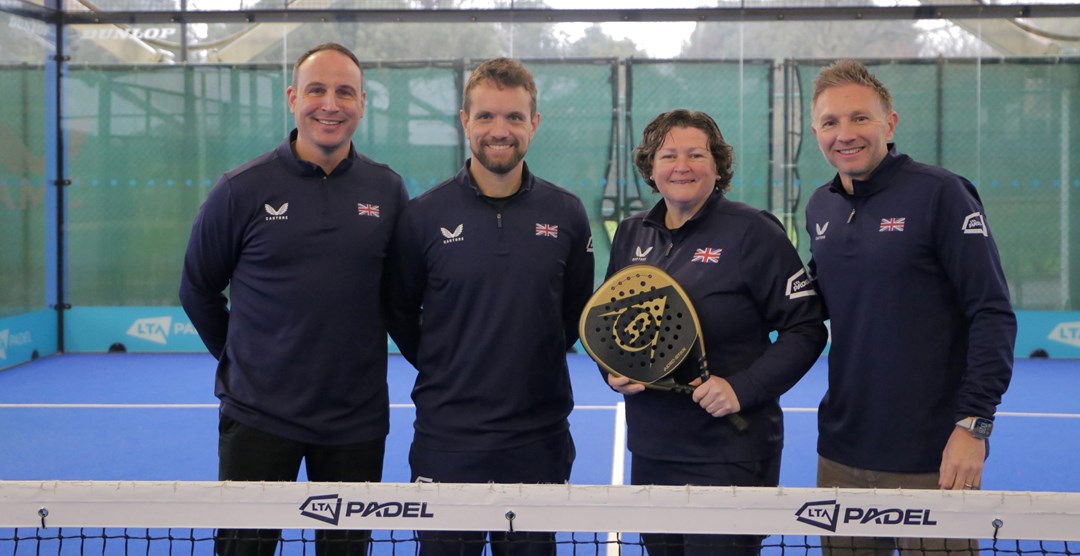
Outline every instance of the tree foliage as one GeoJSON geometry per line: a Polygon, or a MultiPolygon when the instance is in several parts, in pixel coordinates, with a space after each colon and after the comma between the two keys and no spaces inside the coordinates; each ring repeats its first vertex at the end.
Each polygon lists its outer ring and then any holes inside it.
{"type": "Polygon", "coordinates": [[[759,59],[858,57],[904,58],[917,56],[920,32],[911,22],[877,21],[854,22],[820,21],[796,21],[792,22],[717,22],[699,23],[680,54],[685,58],[728,59],[750,58],[759,59]]]}

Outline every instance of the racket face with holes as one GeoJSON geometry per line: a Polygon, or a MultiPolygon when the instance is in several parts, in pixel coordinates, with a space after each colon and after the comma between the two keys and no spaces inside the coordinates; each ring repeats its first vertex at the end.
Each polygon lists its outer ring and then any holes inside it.
{"type": "Polygon", "coordinates": [[[621,270],[609,278],[592,296],[584,310],[579,325],[580,338],[588,354],[606,370],[649,385],[664,378],[675,370],[693,350],[700,329],[697,317],[685,292],[666,272],[649,265],[632,265],[621,270]]]}

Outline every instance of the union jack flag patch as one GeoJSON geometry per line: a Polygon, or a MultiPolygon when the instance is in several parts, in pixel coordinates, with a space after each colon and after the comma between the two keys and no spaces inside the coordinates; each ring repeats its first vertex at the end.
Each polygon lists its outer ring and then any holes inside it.
{"type": "Polygon", "coordinates": [[[900,232],[904,231],[906,218],[882,218],[880,223],[879,232],[891,232],[895,231],[900,232]]]}
{"type": "Polygon", "coordinates": [[[380,209],[379,205],[360,203],[358,203],[358,214],[362,216],[371,216],[376,218],[380,217],[380,209]]]}
{"type": "Polygon", "coordinates": [[[718,263],[722,250],[720,249],[704,248],[706,249],[696,249],[691,262],[712,263],[718,263]]]}
{"type": "Polygon", "coordinates": [[[535,236],[544,236],[556,238],[558,237],[558,225],[543,224],[537,223],[535,226],[535,236]]]}

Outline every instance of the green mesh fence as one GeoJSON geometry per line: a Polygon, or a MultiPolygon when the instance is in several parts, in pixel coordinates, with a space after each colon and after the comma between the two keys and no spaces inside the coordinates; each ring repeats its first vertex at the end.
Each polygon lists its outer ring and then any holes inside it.
{"type": "MultiPolygon", "coordinates": [[[[1079,237],[1068,230],[1070,216],[1074,233],[1080,213],[1080,189],[1075,178],[1080,178],[1080,149],[1080,69],[1077,65],[1037,64],[983,64],[981,68],[969,63],[949,67],[946,90],[946,127],[958,130],[948,140],[944,163],[976,180],[989,214],[1016,305],[1028,309],[1061,309],[1067,300],[1062,279],[1071,259],[1062,255],[1063,242],[1079,237]],[[973,108],[976,91],[981,91],[981,111],[976,115],[973,108]],[[967,105],[966,117],[958,113],[967,105]]],[[[1074,281],[1080,278],[1076,246],[1071,247],[1074,281]]],[[[1073,308],[1080,287],[1072,286],[1073,308]]]]}
{"type": "Polygon", "coordinates": [[[280,70],[206,66],[192,67],[158,66],[147,68],[72,68],[66,81],[66,112],[62,121],[70,132],[68,167],[72,182],[68,195],[68,251],[69,299],[74,306],[177,305],[176,290],[184,251],[194,215],[219,174],[270,148],[282,139],[287,128],[283,78],[280,70]]]}
{"type": "MultiPolygon", "coordinates": [[[[175,305],[178,274],[192,219],[219,174],[275,146],[293,125],[285,106],[287,70],[274,66],[156,66],[69,67],[65,75],[63,116],[69,179],[66,228],[69,302],[77,306],[175,305]]],[[[598,280],[608,259],[608,224],[654,203],[657,198],[631,169],[628,157],[645,124],[659,112],[677,107],[705,110],[715,117],[736,151],[736,174],[731,197],[779,213],[783,136],[798,138],[791,165],[797,204],[787,223],[796,231],[801,254],[807,255],[801,212],[811,191],[833,175],[810,132],[809,99],[813,78],[824,61],[798,62],[797,77],[787,88],[779,77],[784,62],[738,62],[585,60],[579,61],[527,61],[539,84],[542,121],[527,158],[535,173],[580,195],[592,217],[598,280]],[[784,99],[790,99],[802,127],[779,125],[784,99]],[[616,127],[625,127],[621,141],[615,143],[616,127]]],[[[900,119],[896,140],[901,149],[920,160],[943,165],[975,181],[985,202],[1018,309],[1073,309],[1076,305],[1080,259],[1076,254],[1080,211],[1080,165],[1072,154],[1080,143],[1080,60],[1014,60],[992,62],[954,61],[893,61],[871,64],[895,96],[900,119]]],[[[41,66],[0,66],[0,88],[12,101],[0,107],[0,232],[5,241],[0,253],[0,317],[43,308],[46,296],[45,71],[41,66]]],[[[457,116],[465,62],[444,62],[367,68],[367,112],[354,140],[361,151],[401,172],[413,196],[454,174],[466,151],[457,116]]]]}
{"type": "Polygon", "coordinates": [[[377,67],[364,70],[367,105],[366,113],[353,140],[360,150],[373,159],[387,164],[401,174],[411,198],[447,179],[459,170],[462,163],[463,139],[459,117],[460,101],[460,66],[448,64],[414,67],[377,67]]]}
{"type": "MultiPolygon", "coordinates": [[[[762,208],[769,208],[770,187],[773,182],[770,169],[771,149],[771,65],[759,63],[717,62],[654,62],[634,60],[630,72],[628,140],[632,148],[640,143],[642,132],[649,121],[662,112],[678,108],[704,111],[715,119],[727,142],[733,146],[735,158],[735,173],[728,197],[762,208]]],[[[650,207],[659,199],[636,173],[634,195],[640,191],[644,207],[650,207]]]]}
{"type": "Polygon", "coordinates": [[[590,217],[596,263],[594,285],[598,286],[602,281],[610,251],[610,244],[603,225],[601,210],[612,162],[615,104],[613,82],[617,77],[614,71],[614,62],[603,63],[530,63],[529,68],[534,74],[539,92],[538,105],[541,121],[526,158],[534,174],[571,191],[581,198],[590,217]]]}
{"type": "Polygon", "coordinates": [[[7,101],[0,104],[0,172],[0,288],[0,318],[41,309],[45,306],[46,227],[45,142],[45,73],[41,67],[0,67],[0,95],[7,101]]]}
{"type": "MultiPolygon", "coordinates": [[[[293,125],[284,103],[285,78],[279,67],[196,66],[192,67],[113,68],[72,68],[67,86],[70,91],[64,121],[75,137],[68,164],[73,183],[69,197],[70,303],[81,306],[173,305],[182,256],[194,214],[220,174],[275,146],[293,125]]],[[[361,151],[401,172],[413,197],[449,177],[459,169],[466,151],[458,117],[463,63],[371,67],[364,73],[368,108],[354,139],[361,151]]],[[[537,63],[534,69],[541,92],[542,125],[527,157],[536,174],[578,193],[596,217],[598,233],[600,202],[610,162],[612,122],[612,63],[537,63]]],[[[607,259],[607,244],[597,244],[598,256],[607,259]]]]}
{"type": "MultiPolygon", "coordinates": [[[[894,106],[900,117],[895,139],[899,149],[921,161],[942,165],[970,179],[978,187],[995,236],[1017,310],[1075,310],[1080,288],[1080,258],[1076,241],[1080,216],[1080,160],[1074,153],[1080,143],[1080,62],[1026,60],[988,63],[962,60],[935,62],[888,62],[868,65],[894,95],[894,106]]],[[[806,63],[800,69],[800,81],[804,92],[803,145],[797,162],[803,181],[804,198],[836,172],[825,163],[810,132],[809,103],[813,80],[822,64],[806,63]]],[[[805,231],[800,230],[802,247],[806,245],[805,231]]]]}

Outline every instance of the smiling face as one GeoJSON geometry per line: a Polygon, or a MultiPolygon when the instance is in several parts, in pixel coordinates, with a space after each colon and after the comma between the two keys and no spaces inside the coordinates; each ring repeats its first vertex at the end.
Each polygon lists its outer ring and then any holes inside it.
{"type": "Polygon", "coordinates": [[[708,136],[703,130],[693,127],[672,127],[667,133],[663,142],[655,154],[653,160],[652,179],[664,199],[670,215],[688,218],[695,214],[711,195],[717,185],[718,177],[717,165],[709,149],[708,136]]]}
{"type": "Polygon", "coordinates": [[[287,91],[289,110],[293,113],[298,131],[295,147],[300,158],[320,165],[329,171],[347,156],[353,135],[364,113],[365,105],[365,94],[363,90],[361,69],[344,54],[331,50],[324,50],[312,54],[297,68],[294,78],[294,83],[287,91]]]}
{"type": "Polygon", "coordinates": [[[843,185],[849,193],[853,192],[852,179],[866,180],[888,154],[888,144],[893,138],[898,119],[896,112],[886,110],[880,97],[871,87],[858,84],[846,84],[826,89],[818,96],[812,107],[813,132],[817,140],[821,151],[829,163],[837,169],[843,185]]]}
{"type": "MultiPolygon", "coordinates": [[[[533,113],[531,97],[524,87],[500,87],[488,80],[477,84],[469,93],[468,108],[461,111],[460,118],[474,158],[484,170],[497,177],[520,172],[523,159],[539,124],[539,113],[533,113]]],[[[482,169],[473,167],[474,172],[482,169]]]]}

